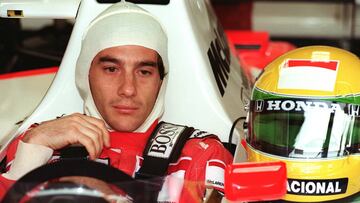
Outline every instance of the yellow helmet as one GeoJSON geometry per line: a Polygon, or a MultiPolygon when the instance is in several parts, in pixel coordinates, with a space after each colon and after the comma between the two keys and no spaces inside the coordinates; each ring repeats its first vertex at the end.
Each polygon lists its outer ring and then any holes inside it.
{"type": "Polygon", "coordinates": [[[267,66],[256,82],[252,93],[249,117],[249,126],[247,139],[248,161],[260,162],[265,161],[285,161],[287,168],[288,185],[285,200],[299,202],[315,202],[335,200],[346,198],[351,199],[359,195],[360,187],[360,62],[357,56],[347,51],[337,48],[326,46],[308,46],[291,51],[279,57],[267,66]]]}

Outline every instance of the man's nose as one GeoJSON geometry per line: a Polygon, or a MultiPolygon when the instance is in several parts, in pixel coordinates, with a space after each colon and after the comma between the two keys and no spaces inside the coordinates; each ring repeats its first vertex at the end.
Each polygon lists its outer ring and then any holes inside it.
{"type": "Polygon", "coordinates": [[[123,96],[130,97],[136,95],[136,80],[133,74],[131,73],[125,73],[121,79],[120,84],[118,90],[118,94],[123,96]]]}

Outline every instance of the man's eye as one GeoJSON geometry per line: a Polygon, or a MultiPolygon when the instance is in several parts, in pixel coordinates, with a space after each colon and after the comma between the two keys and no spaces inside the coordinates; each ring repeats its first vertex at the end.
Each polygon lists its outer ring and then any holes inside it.
{"type": "Polygon", "coordinates": [[[143,75],[150,75],[153,73],[151,71],[145,70],[140,70],[140,74],[143,75]]]}
{"type": "Polygon", "coordinates": [[[115,67],[106,67],[103,69],[107,72],[116,72],[117,70],[117,68],[115,67]]]}

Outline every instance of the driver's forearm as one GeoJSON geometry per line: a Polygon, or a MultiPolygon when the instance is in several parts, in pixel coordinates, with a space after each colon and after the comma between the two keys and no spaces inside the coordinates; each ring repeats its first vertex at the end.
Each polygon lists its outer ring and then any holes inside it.
{"type": "Polygon", "coordinates": [[[10,167],[9,171],[3,174],[2,175],[6,178],[12,180],[16,180],[32,170],[42,165],[43,165],[49,161],[53,153],[52,149],[47,147],[35,144],[31,144],[23,142],[20,139],[16,152],[15,157],[10,167]]]}

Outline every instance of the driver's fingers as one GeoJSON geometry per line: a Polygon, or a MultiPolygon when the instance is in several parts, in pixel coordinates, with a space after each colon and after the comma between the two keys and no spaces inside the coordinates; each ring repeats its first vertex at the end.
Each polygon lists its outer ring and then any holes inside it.
{"type": "Polygon", "coordinates": [[[80,114],[75,114],[74,117],[75,117],[74,120],[76,122],[82,126],[87,128],[95,132],[96,133],[91,135],[95,135],[94,139],[98,140],[98,144],[99,142],[100,144],[101,150],[102,148],[105,140],[104,137],[108,137],[108,133],[104,126],[106,125],[102,124],[102,125],[100,124],[104,122],[98,122],[101,121],[101,120],[93,118],[80,114]]]}
{"type": "Polygon", "coordinates": [[[86,135],[91,136],[92,140],[93,138],[99,146],[100,150],[102,150],[104,142],[103,139],[103,132],[96,126],[91,123],[88,122],[84,120],[81,124],[83,128],[84,131],[83,131],[86,135]]]}
{"type": "Polygon", "coordinates": [[[103,120],[87,116],[83,115],[81,115],[81,118],[92,124],[95,127],[101,131],[102,139],[103,142],[102,142],[106,147],[110,147],[110,136],[105,124],[103,120]]]}
{"type": "MultiPolygon", "coordinates": [[[[92,140],[93,146],[95,149],[95,155],[96,157],[100,156],[103,147],[103,143],[102,138],[98,131],[97,131],[92,128],[90,128],[86,126],[81,126],[79,130],[81,134],[78,136],[86,136],[90,138],[92,140]]],[[[82,144],[85,144],[83,143],[79,142],[82,144]]],[[[81,141],[83,140],[78,140],[81,141]]]]}
{"type": "Polygon", "coordinates": [[[94,140],[90,138],[90,137],[83,134],[81,135],[83,136],[78,136],[77,138],[78,142],[85,146],[85,147],[89,154],[91,160],[95,160],[97,158],[97,154],[94,140]]]}
{"type": "Polygon", "coordinates": [[[78,116],[82,114],[75,114],[71,116],[72,122],[74,125],[77,132],[78,130],[78,133],[74,133],[74,134],[78,134],[80,136],[81,134],[84,135],[88,136],[94,140],[95,145],[97,154],[98,154],[101,152],[103,145],[103,139],[102,130],[100,129],[95,125],[89,122],[85,119],[80,116],[78,116]]]}

